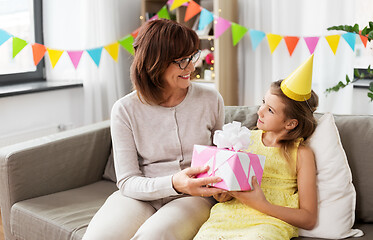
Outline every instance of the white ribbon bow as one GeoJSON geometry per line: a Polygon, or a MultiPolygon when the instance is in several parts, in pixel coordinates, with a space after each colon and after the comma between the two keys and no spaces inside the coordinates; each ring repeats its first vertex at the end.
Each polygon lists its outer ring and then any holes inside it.
{"type": "Polygon", "coordinates": [[[252,143],[251,140],[251,133],[249,129],[245,127],[241,127],[241,123],[236,121],[231,122],[233,123],[229,123],[224,125],[222,130],[219,130],[215,131],[214,135],[213,142],[218,148],[227,148],[231,150],[238,151],[247,149],[252,143]]]}

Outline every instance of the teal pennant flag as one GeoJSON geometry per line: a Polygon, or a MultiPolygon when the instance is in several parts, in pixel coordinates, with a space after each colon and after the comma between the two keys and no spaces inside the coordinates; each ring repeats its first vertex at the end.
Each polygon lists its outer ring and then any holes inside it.
{"type": "Polygon", "coordinates": [[[354,51],[356,39],[356,35],[357,34],[348,32],[342,35],[342,36],[349,45],[353,51],[354,51]]]}
{"type": "Polygon", "coordinates": [[[99,67],[102,51],[103,47],[99,47],[99,48],[90,49],[86,50],[90,56],[97,66],[98,67],[99,67]]]}
{"type": "Polygon", "coordinates": [[[5,31],[1,29],[0,30],[0,46],[4,43],[10,38],[13,36],[9,34],[5,31]]]}
{"type": "Polygon", "coordinates": [[[261,31],[255,30],[250,29],[250,31],[249,29],[252,45],[253,50],[255,50],[260,43],[266,35],[265,33],[261,31]]]}
{"type": "Polygon", "coordinates": [[[209,11],[203,8],[201,12],[199,21],[198,30],[202,30],[210,23],[214,20],[214,18],[213,14],[209,11]]]}

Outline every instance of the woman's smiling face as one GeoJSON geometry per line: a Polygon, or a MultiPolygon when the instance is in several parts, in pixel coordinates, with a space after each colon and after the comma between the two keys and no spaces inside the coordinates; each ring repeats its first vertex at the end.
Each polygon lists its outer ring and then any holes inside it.
{"type": "MultiPolygon", "coordinates": [[[[163,77],[166,83],[168,89],[185,89],[189,87],[190,83],[190,79],[191,73],[193,73],[195,70],[194,64],[191,61],[188,65],[184,70],[180,69],[179,65],[176,63],[172,62],[168,67],[165,72],[164,71],[163,77]]],[[[191,56],[188,56],[174,60],[177,61],[181,60],[185,58],[189,58],[191,56]]]]}

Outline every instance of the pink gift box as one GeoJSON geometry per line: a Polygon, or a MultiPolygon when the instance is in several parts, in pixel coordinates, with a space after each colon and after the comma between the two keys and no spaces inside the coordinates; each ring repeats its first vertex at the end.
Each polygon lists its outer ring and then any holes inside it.
{"type": "Polygon", "coordinates": [[[212,186],[230,191],[237,191],[252,190],[252,176],[256,176],[257,180],[260,186],[262,178],[265,161],[265,156],[255,154],[241,151],[237,152],[223,148],[219,148],[212,146],[194,145],[191,167],[209,165],[210,167],[208,172],[197,175],[197,177],[219,176],[222,180],[221,182],[213,184],[212,186]]]}

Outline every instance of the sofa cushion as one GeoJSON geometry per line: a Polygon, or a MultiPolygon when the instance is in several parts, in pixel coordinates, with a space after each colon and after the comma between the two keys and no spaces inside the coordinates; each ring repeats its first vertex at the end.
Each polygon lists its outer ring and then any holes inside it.
{"type": "Polygon", "coordinates": [[[317,128],[309,140],[309,144],[314,153],[317,166],[317,182],[318,204],[318,219],[315,228],[311,230],[307,230],[299,229],[299,235],[304,236],[316,237],[334,239],[339,239],[351,236],[361,236],[362,232],[357,229],[351,229],[354,223],[355,217],[356,193],[352,181],[351,171],[348,164],[345,152],[341,144],[339,133],[334,121],[332,113],[327,113],[319,119],[317,128]]]}
{"type": "Polygon", "coordinates": [[[373,179],[372,175],[373,163],[373,147],[372,143],[373,133],[373,116],[342,115],[335,115],[335,121],[341,137],[341,141],[346,153],[352,173],[353,181],[357,193],[356,204],[356,220],[359,222],[373,222],[373,179]]]}
{"type": "Polygon", "coordinates": [[[107,181],[100,181],[95,183],[79,188],[56,193],[40,197],[22,201],[14,204],[11,210],[11,231],[18,239],[39,240],[62,239],[81,239],[91,219],[105,201],[110,194],[118,189],[113,182],[107,181]]]}

